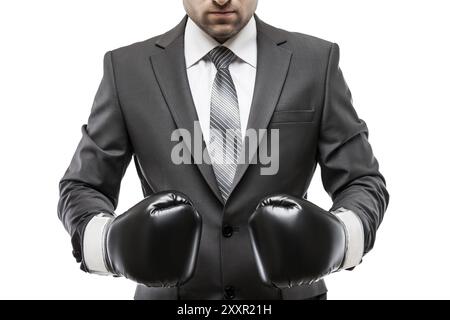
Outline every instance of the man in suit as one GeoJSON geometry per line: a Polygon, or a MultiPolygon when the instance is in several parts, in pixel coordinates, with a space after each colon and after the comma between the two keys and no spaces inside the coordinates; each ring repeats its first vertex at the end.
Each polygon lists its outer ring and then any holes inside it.
{"type": "Polygon", "coordinates": [[[187,15],[175,28],[160,36],[108,52],[104,59],[104,74],[87,125],[82,127],[82,138],[71,163],[60,183],[59,216],[71,236],[74,256],[86,272],[124,276],[138,282],[135,299],[298,299],[325,298],[326,288],[323,279],[328,273],[354,268],[373,247],[376,233],[388,204],[389,195],[369,143],[367,126],[357,115],[352,105],[351,95],[339,67],[339,49],[337,45],[314,37],[285,31],[266,24],[254,15],[258,0],[183,0],[187,15]],[[132,158],[135,164],[146,200],[118,217],[115,216],[121,180],[132,158]],[[236,160],[246,145],[246,129],[265,133],[266,139],[258,139],[257,143],[275,140],[278,164],[276,172],[262,175],[264,165],[250,146],[248,160],[241,162],[236,160]],[[211,161],[176,162],[173,158],[174,148],[182,144],[188,148],[188,158],[195,158],[191,139],[173,140],[175,130],[182,129],[193,137],[199,128],[203,136],[201,146],[211,161]],[[321,165],[323,186],[333,199],[333,207],[327,212],[304,199],[317,164],[321,165]],[[225,163],[218,162],[214,150],[228,150],[225,163]],[[235,132],[231,140],[223,139],[226,129],[235,132]]]}

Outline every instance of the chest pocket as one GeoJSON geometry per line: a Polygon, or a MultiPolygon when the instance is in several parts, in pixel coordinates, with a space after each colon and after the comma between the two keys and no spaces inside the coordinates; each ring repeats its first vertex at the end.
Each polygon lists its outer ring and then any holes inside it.
{"type": "Polygon", "coordinates": [[[313,122],[314,120],[315,113],[315,109],[310,109],[306,110],[285,110],[275,111],[273,114],[271,121],[272,124],[289,123],[304,123],[313,122]]]}

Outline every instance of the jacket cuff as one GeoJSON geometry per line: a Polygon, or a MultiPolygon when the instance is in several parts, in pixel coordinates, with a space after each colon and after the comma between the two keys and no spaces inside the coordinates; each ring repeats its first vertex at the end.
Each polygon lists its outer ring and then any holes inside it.
{"type": "Polygon", "coordinates": [[[105,250],[106,239],[105,238],[106,231],[109,225],[114,218],[110,215],[100,214],[91,219],[84,230],[83,237],[83,260],[88,272],[100,275],[113,275],[108,269],[106,261],[107,256],[105,250]]]}
{"type": "Polygon", "coordinates": [[[364,229],[361,221],[359,217],[352,211],[348,210],[344,208],[340,208],[337,210],[332,212],[342,223],[345,229],[346,237],[346,250],[343,263],[340,269],[351,269],[355,267],[361,263],[364,252],[364,229]]]}

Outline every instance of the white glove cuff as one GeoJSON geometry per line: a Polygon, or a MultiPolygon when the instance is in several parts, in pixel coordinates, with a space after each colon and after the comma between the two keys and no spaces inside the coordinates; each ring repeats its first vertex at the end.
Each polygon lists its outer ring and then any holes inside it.
{"type": "Polygon", "coordinates": [[[83,256],[84,262],[90,273],[101,275],[113,275],[108,270],[106,264],[106,255],[105,248],[106,240],[105,238],[107,227],[114,218],[110,215],[100,214],[90,220],[85,229],[83,239],[83,256]]]}
{"type": "Polygon", "coordinates": [[[349,269],[355,267],[361,263],[364,252],[364,231],[362,223],[359,217],[352,211],[348,210],[344,208],[340,208],[332,213],[342,222],[345,228],[346,236],[346,251],[343,263],[340,269],[349,269]]]}

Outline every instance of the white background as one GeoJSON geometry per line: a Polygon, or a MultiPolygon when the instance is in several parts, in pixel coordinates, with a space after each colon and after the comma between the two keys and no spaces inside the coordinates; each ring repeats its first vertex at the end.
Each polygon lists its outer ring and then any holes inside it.
{"type": "MultiPolygon", "coordinates": [[[[354,97],[355,105],[359,114],[369,125],[371,143],[388,183],[392,201],[380,230],[375,248],[355,271],[335,274],[328,278],[329,299],[413,299],[450,298],[450,282],[449,141],[449,120],[450,30],[448,1],[379,0],[375,1],[339,0],[294,1],[290,0],[261,0],[257,12],[262,19],[281,28],[315,35],[338,43],[341,48],[341,65],[354,97]]],[[[72,257],[70,240],[57,217],[58,182],[67,167],[81,135],[80,126],[86,122],[102,73],[102,58],[106,51],[163,33],[179,22],[184,13],[181,1],[146,0],[134,1],[98,0],[59,1],[55,0],[0,2],[0,103],[1,109],[0,144],[0,299],[132,299],[135,285],[123,279],[106,278],[82,273],[72,257]]],[[[118,214],[143,198],[134,168],[130,167],[123,183],[118,214]]],[[[310,199],[326,209],[331,204],[316,175],[310,190],[310,199]]]]}

